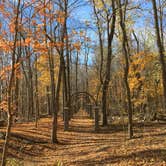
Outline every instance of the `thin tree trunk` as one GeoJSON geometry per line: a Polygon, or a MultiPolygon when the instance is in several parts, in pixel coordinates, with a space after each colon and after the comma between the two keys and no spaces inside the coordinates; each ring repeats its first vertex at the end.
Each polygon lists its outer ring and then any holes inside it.
{"type": "MultiPolygon", "coordinates": [[[[51,111],[53,115],[52,125],[51,136],[51,141],[52,143],[56,143],[58,142],[57,135],[57,113],[59,109],[59,95],[61,79],[61,73],[62,75],[61,66],[61,61],[60,59],[60,64],[58,78],[57,87],[55,90],[55,80],[54,75],[55,77],[54,66],[53,49],[51,45],[51,48],[48,48],[46,44],[46,46],[48,50],[49,64],[50,80],[51,97],[51,107],[52,111],[51,111]]],[[[47,37],[48,37],[47,32],[46,19],[46,15],[45,13],[44,19],[44,23],[45,39],[45,43],[47,43],[47,37]]],[[[51,37],[48,38],[51,40],[51,42],[54,42],[54,40],[52,40],[53,36],[52,35],[52,22],[50,19],[50,31],[51,37]]],[[[46,1],[44,0],[44,6],[46,5],[46,1]]],[[[50,13],[51,15],[51,11],[49,11],[50,13]]],[[[45,9],[44,12],[46,13],[45,9]]]]}
{"type": "Polygon", "coordinates": [[[102,74],[103,70],[103,61],[104,57],[103,59],[104,55],[103,43],[102,36],[102,28],[100,24],[100,19],[96,10],[95,3],[95,1],[93,0],[93,8],[97,21],[97,25],[98,33],[100,48],[100,58],[101,56],[100,61],[100,81],[102,85],[103,83],[103,78],[102,74]]]}
{"type": "Polygon", "coordinates": [[[50,104],[51,106],[50,101],[50,97],[49,86],[46,86],[46,90],[47,100],[47,109],[48,115],[51,115],[52,114],[50,104]]]}
{"type": "Polygon", "coordinates": [[[35,94],[35,127],[37,128],[38,123],[39,111],[39,105],[38,90],[38,80],[37,65],[37,54],[35,58],[36,59],[35,62],[35,91],[36,89],[35,94]]]}
{"type": "Polygon", "coordinates": [[[112,10],[113,12],[112,17],[111,28],[110,27],[110,22],[111,20],[108,19],[109,15],[107,15],[107,29],[108,45],[108,50],[107,57],[106,72],[105,70],[106,75],[104,80],[102,92],[102,104],[103,120],[103,124],[101,125],[106,126],[108,122],[107,121],[107,96],[108,88],[110,80],[111,60],[112,62],[112,44],[115,28],[116,15],[115,6],[115,2],[116,1],[112,0],[112,10]]]}
{"type": "Polygon", "coordinates": [[[11,102],[12,87],[14,82],[15,70],[15,61],[16,47],[18,32],[18,21],[19,15],[20,1],[22,0],[18,0],[17,9],[15,24],[15,30],[14,41],[12,57],[12,69],[9,82],[8,89],[8,122],[6,132],[5,142],[4,144],[2,156],[2,161],[1,166],[5,166],[6,164],[7,151],[9,139],[10,139],[10,134],[12,123],[12,102],[11,104],[12,100],[11,102]]]}
{"type": "Polygon", "coordinates": [[[78,51],[76,52],[76,56],[75,69],[75,91],[77,94],[78,90],[78,51]]]}
{"type": "Polygon", "coordinates": [[[156,33],[157,43],[159,55],[161,65],[162,75],[162,79],[163,89],[164,99],[165,101],[164,100],[165,110],[166,108],[166,65],[164,57],[164,46],[162,42],[162,37],[160,35],[159,21],[158,18],[157,9],[156,0],[150,0],[152,1],[154,16],[155,27],[156,33]]]}
{"type": "MultiPolygon", "coordinates": [[[[131,94],[128,80],[129,66],[129,58],[130,54],[129,50],[127,34],[126,34],[125,17],[124,18],[126,10],[125,12],[125,9],[123,14],[121,3],[121,0],[118,1],[119,12],[120,20],[120,24],[122,31],[123,38],[122,39],[122,45],[125,58],[125,63],[124,80],[126,88],[127,97],[128,105],[128,130],[129,138],[131,139],[133,136],[133,132],[132,115],[132,111],[131,94]]],[[[126,3],[125,5],[127,5],[126,3]]]]}
{"type": "Polygon", "coordinates": [[[139,42],[139,41],[136,34],[135,33],[133,29],[133,32],[132,32],[135,40],[137,44],[137,54],[138,54],[140,50],[140,46],[138,45],[140,45],[139,42]]]}
{"type": "Polygon", "coordinates": [[[60,88],[62,75],[63,67],[63,61],[62,57],[63,59],[63,54],[61,54],[60,60],[60,64],[58,76],[58,79],[56,91],[55,103],[54,107],[55,105],[55,110],[53,112],[53,116],[52,129],[52,133],[51,137],[52,143],[58,143],[57,134],[57,117],[59,109],[59,100],[60,88]]]}
{"type": "Polygon", "coordinates": [[[71,90],[70,75],[70,64],[69,49],[69,44],[68,35],[67,26],[68,10],[68,0],[65,0],[64,3],[65,7],[64,5],[65,12],[64,10],[65,14],[65,18],[64,29],[64,35],[66,38],[65,42],[66,50],[66,61],[67,77],[67,91],[68,97],[67,95],[68,105],[69,103],[68,107],[70,107],[71,90]]]}
{"type": "Polygon", "coordinates": [[[29,120],[33,117],[34,109],[33,94],[33,81],[32,76],[33,78],[32,74],[31,61],[29,57],[28,62],[28,83],[29,81],[28,86],[29,84],[28,89],[28,93],[29,105],[29,109],[28,120],[29,120]]]}

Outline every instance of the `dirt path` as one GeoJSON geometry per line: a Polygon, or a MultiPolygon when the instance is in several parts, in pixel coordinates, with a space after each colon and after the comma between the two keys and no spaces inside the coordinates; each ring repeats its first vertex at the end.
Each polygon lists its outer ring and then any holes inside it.
{"type": "Polygon", "coordinates": [[[51,119],[49,118],[41,119],[39,123],[38,129],[35,130],[34,123],[30,123],[18,124],[13,128],[12,133],[23,136],[30,139],[19,139],[13,136],[10,142],[9,151],[10,156],[17,158],[24,161],[24,166],[37,166],[56,165],[58,160],[66,166],[76,165],[74,166],[97,165],[122,165],[126,166],[133,165],[133,166],[138,165],[142,166],[143,165],[166,166],[166,124],[162,123],[163,124],[152,123],[154,124],[143,125],[139,124],[135,125],[135,130],[137,138],[132,140],[128,140],[126,131],[123,128],[123,126],[112,125],[110,128],[104,128],[100,133],[95,133],[93,127],[93,121],[89,119],[85,115],[80,117],[74,118],[70,123],[70,131],[66,132],[63,131],[63,123],[61,119],[59,119],[58,133],[58,137],[60,142],[58,145],[53,145],[49,143],[37,143],[30,141],[34,139],[41,141],[45,141],[49,142],[51,130],[50,131],[51,123],[51,119]]]}

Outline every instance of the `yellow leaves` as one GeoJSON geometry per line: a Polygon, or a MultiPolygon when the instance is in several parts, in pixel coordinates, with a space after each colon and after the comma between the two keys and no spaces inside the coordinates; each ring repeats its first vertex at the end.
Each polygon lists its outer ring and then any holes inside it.
{"type": "Polygon", "coordinates": [[[38,13],[41,15],[45,16],[46,10],[46,8],[42,7],[39,11],[38,13]]]}
{"type": "Polygon", "coordinates": [[[30,38],[26,38],[25,41],[25,45],[28,46],[29,46],[31,42],[31,38],[29,37],[30,38]]]}
{"type": "Polygon", "coordinates": [[[50,2],[52,1],[50,1],[47,6],[47,8],[49,11],[53,10],[53,6],[55,6],[50,2]]]}
{"type": "Polygon", "coordinates": [[[129,71],[131,75],[133,72],[142,72],[146,69],[144,68],[147,68],[147,65],[153,65],[153,61],[156,60],[152,58],[152,53],[139,52],[141,53],[137,54],[136,54],[132,56],[132,63],[130,65],[130,71],[129,71]]]}
{"type": "MultiPolygon", "coordinates": [[[[0,102],[0,110],[6,112],[8,112],[8,101],[6,100],[2,100],[4,101],[0,102]]],[[[11,105],[11,106],[13,113],[16,109],[16,106],[13,102],[11,105]]]]}
{"type": "MultiPolygon", "coordinates": [[[[12,68],[12,67],[13,66],[9,65],[0,70],[0,80],[6,80],[8,77],[10,71],[11,73],[12,68]]],[[[16,63],[14,66],[15,77],[16,76],[18,78],[20,78],[21,74],[20,73],[20,63],[16,63]]]]}
{"type": "Polygon", "coordinates": [[[41,24],[37,24],[37,29],[39,29],[45,26],[44,25],[42,22],[41,24]]]}
{"type": "Polygon", "coordinates": [[[81,47],[81,43],[79,42],[77,42],[73,44],[73,47],[78,51],[79,51],[81,47]]]}
{"type": "Polygon", "coordinates": [[[48,55],[42,54],[44,55],[39,56],[37,62],[37,69],[40,74],[39,78],[37,79],[39,79],[40,87],[44,87],[41,89],[45,89],[44,86],[48,86],[50,81],[50,76],[48,68],[49,65],[48,64],[49,62],[48,55]]]}
{"type": "MultiPolygon", "coordinates": [[[[55,47],[59,49],[64,47],[64,43],[62,42],[48,42],[48,46],[51,47],[55,47]]],[[[66,39],[65,37],[64,39],[66,39]]]]}
{"type": "Polygon", "coordinates": [[[6,79],[5,75],[5,71],[3,70],[1,70],[0,73],[0,80],[5,80],[6,79]]]}
{"type": "Polygon", "coordinates": [[[46,43],[45,42],[41,43],[37,41],[34,41],[33,46],[35,52],[46,53],[48,53],[48,48],[47,50],[46,43]]]}
{"type": "Polygon", "coordinates": [[[95,0],[95,7],[100,9],[103,8],[103,4],[102,0],[95,0]]]}
{"type": "Polygon", "coordinates": [[[5,67],[0,70],[0,80],[6,80],[8,77],[9,72],[11,71],[12,67],[13,66],[9,65],[5,67]]]}
{"type": "Polygon", "coordinates": [[[137,79],[138,78],[133,77],[135,78],[131,78],[129,82],[130,88],[132,90],[137,87],[138,82],[139,83],[137,79]]]}
{"type": "Polygon", "coordinates": [[[35,26],[36,26],[37,22],[36,24],[36,20],[32,20],[32,25],[35,26]]]}
{"type": "Polygon", "coordinates": [[[88,84],[90,94],[92,94],[96,99],[97,96],[96,96],[98,93],[98,97],[99,97],[100,99],[102,94],[99,92],[98,92],[100,85],[100,80],[99,80],[97,76],[96,78],[96,73],[95,72],[91,70],[89,73],[89,77],[90,75],[88,82],[89,80],[89,86],[88,84]]]}
{"type": "Polygon", "coordinates": [[[72,31],[72,35],[73,33],[74,35],[78,33],[73,29],[72,31]]]}
{"type": "Polygon", "coordinates": [[[20,68],[20,63],[18,63],[14,64],[15,71],[16,70],[19,68],[20,68]]]}
{"type": "Polygon", "coordinates": [[[137,96],[137,100],[133,99],[132,100],[135,105],[138,105],[143,102],[146,98],[145,94],[153,98],[154,96],[155,98],[156,93],[161,94],[162,94],[161,91],[162,86],[160,85],[158,85],[157,90],[153,87],[157,86],[155,85],[155,81],[156,79],[159,80],[161,79],[161,74],[159,77],[158,74],[159,73],[156,64],[158,60],[155,53],[151,52],[141,52],[138,54],[134,54],[136,55],[131,56],[132,60],[130,64],[129,75],[129,83],[131,91],[131,93],[139,95],[139,99],[137,96]]]}
{"type": "Polygon", "coordinates": [[[13,33],[15,32],[15,26],[13,20],[11,23],[10,21],[9,28],[10,32],[13,33]]]}
{"type": "MultiPolygon", "coordinates": [[[[39,75],[39,80],[40,88],[44,90],[41,93],[42,96],[45,92],[45,87],[50,85],[50,75],[49,71],[50,73],[49,68],[49,56],[47,54],[43,54],[39,56],[37,62],[37,69],[40,74],[39,75]]],[[[59,69],[59,56],[57,55],[52,57],[54,60],[55,65],[54,68],[55,76],[54,76],[55,78],[55,82],[57,79],[57,77],[59,69]]]]}
{"type": "Polygon", "coordinates": [[[65,18],[60,16],[58,17],[57,18],[57,22],[61,24],[64,24],[65,20],[65,18]]]}
{"type": "Polygon", "coordinates": [[[5,8],[4,4],[0,4],[0,10],[3,14],[4,11],[4,7],[5,8]]]}
{"type": "Polygon", "coordinates": [[[154,61],[156,56],[155,55],[154,53],[150,52],[140,52],[140,53],[133,55],[133,61],[134,59],[133,63],[138,64],[139,62],[139,64],[143,62],[144,63],[148,63],[154,61]]]}
{"type": "Polygon", "coordinates": [[[2,38],[0,41],[0,49],[4,51],[5,52],[11,51],[10,50],[10,48],[7,41],[6,43],[2,38]]]}
{"type": "Polygon", "coordinates": [[[64,12],[60,11],[56,11],[57,18],[56,16],[56,18],[57,22],[63,25],[65,22],[65,18],[66,20],[65,16],[66,17],[64,12]]]}
{"type": "Polygon", "coordinates": [[[8,105],[7,101],[3,100],[5,101],[0,102],[0,110],[7,112],[8,110],[8,105]]]}
{"type": "Polygon", "coordinates": [[[10,71],[12,67],[10,66],[12,65],[10,65],[5,67],[4,66],[3,71],[6,72],[10,71]]]}
{"type": "Polygon", "coordinates": [[[64,43],[60,42],[56,42],[55,41],[54,46],[60,48],[64,46],[64,43]]]}

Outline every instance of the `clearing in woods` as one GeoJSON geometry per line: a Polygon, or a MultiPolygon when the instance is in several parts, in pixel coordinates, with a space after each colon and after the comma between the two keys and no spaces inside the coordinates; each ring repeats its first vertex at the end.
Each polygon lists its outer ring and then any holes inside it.
{"type": "MultiPolygon", "coordinates": [[[[50,139],[51,127],[51,118],[44,118],[39,121],[38,127],[36,130],[34,123],[30,123],[16,124],[12,129],[12,135],[9,145],[8,153],[11,158],[16,158],[22,162],[26,166],[36,166],[57,165],[58,161],[66,166],[76,165],[80,166],[91,165],[121,165],[128,166],[143,165],[166,166],[166,123],[159,123],[155,122],[153,123],[135,124],[134,130],[135,132],[136,138],[131,140],[127,140],[127,133],[126,126],[123,125],[113,124],[110,127],[104,128],[98,133],[94,132],[93,120],[89,119],[85,113],[80,112],[70,121],[70,129],[68,132],[64,132],[63,127],[63,121],[59,117],[58,136],[59,140],[59,144],[53,145],[49,143],[50,139]]],[[[1,151],[2,149],[3,142],[1,139],[1,151]]],[[[5,131],[5,128],[0,129],[1,132],[5,131]]]]}

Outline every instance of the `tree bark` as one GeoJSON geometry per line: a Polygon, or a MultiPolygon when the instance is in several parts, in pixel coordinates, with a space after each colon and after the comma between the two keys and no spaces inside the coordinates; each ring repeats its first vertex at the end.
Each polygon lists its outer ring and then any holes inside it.
{"type": "Polygon", "coordinates": [[[150,0],[152,1],[153,9],[154,17],[155,27],[157,42],[159,56],[161,65],[162,75],[162,76],[163,92],[164,96],[165,110],[166,108],[166,65],[164,55],[164,46],[162,40],[162,38],[160,34],[159,22],[158,18],[157,9],[156,0],[150,0]]]}
{"type": "Polygon", "coordinates": [[[108,88],[110,80],[111,60],[112,62],[112,44],[115,28],[116,15],[115,6],[115,2],[116,1],[112,0],[112,11],[113,11],[112,15],[111,29],[110,26],[110,22],[111,20],[108,19],[109,16],[107,12],[107,29],[108,45],[108,50],[106,64],[106,68],[105,73],[106,75],[104,79],[102,91],[102,104],[103,120],[103,124],[101,125],[106,126],[108,122],[107,121],[107,96],[108,88]]]}
{"type": "Polygon", "coordinates": [[[35,61],[35,126],[37,129],[39,114],[39,105],[38,90],[38,80],[37,65],[37,56],[36,54],[35,61]]]}
{"type": "Polygon", "coordinates": [[[16,47],[18,32],[18,21],[19,15],[20,1],[22,0],[18,0],[16,17],[15,24],[15,31],[14,40],[12,56],[12,66],[10,78],[8,88],[8,122],[6,132],[4,147],[3,146],[2,161],[1,166],[5,166],[6,164],[7,151],[9,139],[10,139],[10,134],[12,123],[12,102],[11,98],[12,92],[12,87],[14,83],[15,69],[15,63],[16,63],[15,61],[16,47]]]}
{"type": "MultiPolygon", "coordinates": [[[[118,0],[118,4],[120,20],[120,24],[122,32],[122,37],[123,35],[122,42],[122,46],[125,58],[125,63],[124,76],[124,80],[126,88],[127,99],[128,103],[128,130],[129,138],[131,139],[133,136],[133,132],[132,115],[132,111],[131,94],[128,80],[129,68],[129,60],[130,52],[129,48],[127,35],[126,32],[126,27],[125,20],[126,10],[123,11],[122,9],[121,0],[118,0]]],[[[127,5],[127,0],[126,3],[125,5],[127,5]]]]}
{"type": "Polygon", "coordinates": [[[57,134],[57,117],[59,109],[59,100],[60,88],[62,75],[63,67],[63,61],[62,57],[63,59],[63,54],[61,54],[60,60],[60,64],[58,76],[58,80],[57,84],[56,93],[54,107],[53,116],[52,129],[52,133],[51,137],[52,143],[58,143],[57,134]]]}

